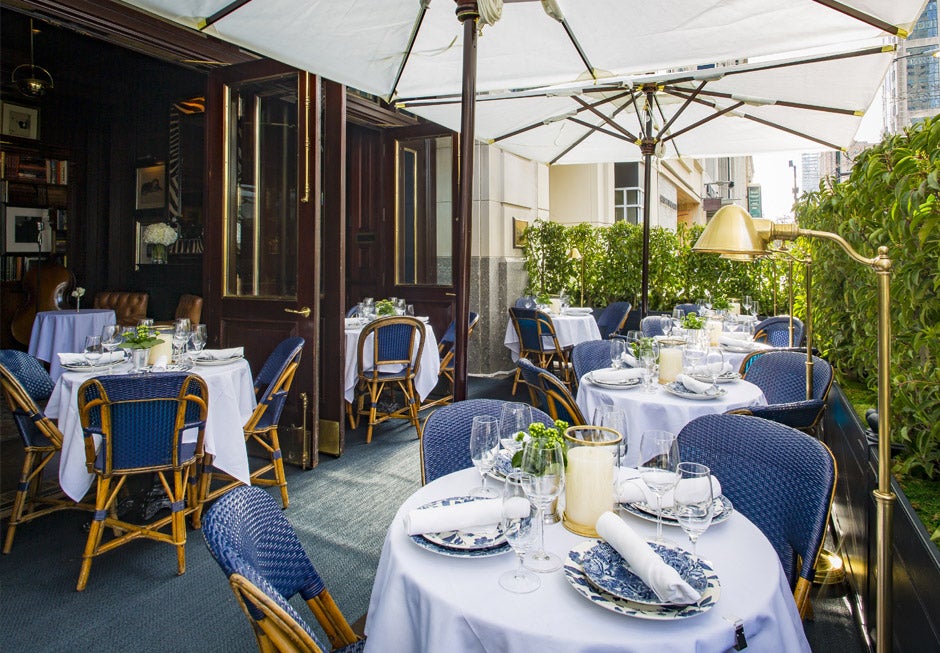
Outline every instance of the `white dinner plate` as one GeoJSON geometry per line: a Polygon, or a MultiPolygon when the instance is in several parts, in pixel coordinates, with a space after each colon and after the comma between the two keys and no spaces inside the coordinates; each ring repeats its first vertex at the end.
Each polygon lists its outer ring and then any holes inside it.
{"type": "Polygon", "coordinates": [[[710,391],[706,393],[697,393],[689,391],[679,381],[674,381],[663,386],[665,390],[671,394],[684,398],[694,400],[712,400],[727,396],[727,391],[721,388],[716,392],[710,391]]]}
{"type": "MultiPolygon", "coordinates": [[[[731,371],[723,373],[718,376],[717,381],[719,383],[727,383],[739,380],[741,376],[738,372],[731,371]]],[[[695,374],[691,377],[696,380],[708,383],[712,383],[712,377],[709,375],[703,375],[695,374]]]]}
{"type": "MultiPolygon", "coordinates": [[[[181,372],[190,370],[194,366],[190,363],[181,363],[179,364],[167,364],[164,370],[159,370],[162,372],[181,372]]],[[[141,368],[140,372],[154,372],[152,364],[141,368]]]]}
{"type": "MultiPolygon", "coordinates": [[[[657,519],[656,508],[643,502],[619,503],[620,507],[630,514],[655,523],[657,519]]],[[[714,499],[712,525],[720,524],[730,518],[734,511],[731,500],[722,495],[714,499]]],[[[668,507],[663,509],[663,524],[667,526],[679,526],[673,509],[668,507]]]]}
{"type": "Polygon", "coordinates": [[[194,359],[195,364],[203,366],[216,366],[227,365],[242,360],[244,356],[238,356],[220,360],[212,359],[194,359]]]}
{"type": "MultiPolygon", "coordinates": [[[[421,536],[429,542],[442,548],[465,551],[486,550],[498,547],[506,543],[506,537],[501,524],[495,524],[489,529],[482,527],[471,530],[454,530],[435,533],[425,533],[421,536]]],[[[474,502],[477,498],[466,496],[436,500],[423,505],[418,510],[474,502]]]]}
{"type": "Polygon", "coordinates": [[[93,373],[105,371],[108,371],[109,367],[117,369],[127,361],[121,360],[123,361],[116,361],[110,365],[106,364],[91,365],[87,364],[65,364],[61,365],[62,368],[72,372],[85,373],[93,373]]]}
{"type": "Polygon", "coordinates": [[[581,595],[601,607],[619,614],[647,620],[674,620],[692,617],[703,614],[713,608],[720,598],[720,584],[717,575],[708,562],[698,559],[707,577],[707,585],[699,602],[684,606],[645,605],[618,598],[594,586],[587,577],[581,565],[583,555],[586,550],[593,546],[596,540],[592,540],[583,543],[570,551],[564,565],[565,576],[570,585],[581,595]]]}
{"type": "Polygon", "coordinates": [[[638,378],[626,378],[622,380],[602,380],[596,378],[594,372],[591,372],[586,375],[587,380],[590,382],[600,386],[627,389],[642,385],[642,380],[638,378]]]}

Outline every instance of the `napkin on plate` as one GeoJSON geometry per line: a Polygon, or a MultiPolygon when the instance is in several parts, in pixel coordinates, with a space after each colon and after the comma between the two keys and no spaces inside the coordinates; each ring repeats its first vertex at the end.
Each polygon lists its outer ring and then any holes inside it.
{"type": "MultiPolygon", "coordinates": [[[[651,508],[656,508],[657,504],[656,496],[639,476],[621,481],[617,489],[617,503],[644,503],[651,508]]],[[[674,491],[670,489],[664,493],[661,504],[662,508],[672,508],[675,502],[674,491]]],[[[720,482],[713,475],[709,477],[712,488],[713,497],[721,497],[722,491],[720,482]]],[[[678,482],[683,487],[679,488],[680,493],[691,484],[702,482],[704,479],[683,479],[678,482]]]]}
{"type": "Polygon", "coordinates": [[[671,567],[627,524],[615,514],[609,511],[602,514],[595,525],[597,533],[618,552],[628,564],[633,572],[645,582],[656,594],[660,600],[666,603],[685,604],[695,603],[701,599],[701,594],[683,580],[677,571],[671,567]]]}
{"type": "Polygon", "coordinates": [[[642,379],[645,373],[644,369],[633,368],[621,369],[606,368],[593,370],[591,378],[597,382],[606,383],[625,383],[637,379],[642,379]]]}
{"type": "MultiPolygon", "coordinates": [[[[83,365],[88,363],[83,353],[57,353],[60,365],[83,365]]],[[[116,351],[112,352],[104,352],[96,365],[106,365],[110,363],[117,363],[124,360],[124,351],[116,351]]]]}
{"type": "Polygon", "coordinates": [[[233,347],[235,348],[217,349],[204,349],[197,358],[207,360],[225,360],[243,357],[244,354],[243,347],[233,347]]]}
{"type": "Polygon", "coordinates": [[[589,315],[593,314],[593,310],[589,307],[567,307],[562,313],[565,315],[572,315],[576,316],[585,315],[589,315]]]}
{"type": "Polygon", "coordinates": [[[345,318],[344,329],[354,329],[360,327],[363,323],[361,319],[357,317],[352,317],[348,318],[345,318]]]}
{"type": "MultiPolygon", "coordinates": [[[[689,374],[693,376],[710,376],[713,372],[713,366],[718,368],[717,364],[708,365],[707,364],[693,366],[689,370],[689,374]]],[[[727,362],[720,363],[719,375],[729,373],[733,371],[732,365],[727,362]]]]}
{"type": "MultiPolygon", "coordinates": [[[[411,510],[404,518],[404,527],[407,535],[463,530],[475,527],[492,526],[499,523],[503,518],[503,501],[499,499],[482,499],[464,503],[411,510]]],[[[516,497],[519,501],[506,501],[506,517],[517,518],[522,517],[529,512],[528,500],[521,497],[516,497]]]]}
{"type": "Polygon", "coordinates": [[[675,380],[680,383],[690,392],[697,394],[704,394],[713,387],[711,383],[703,382],[697,380],[685,374],[678,374],[675,380]]]}

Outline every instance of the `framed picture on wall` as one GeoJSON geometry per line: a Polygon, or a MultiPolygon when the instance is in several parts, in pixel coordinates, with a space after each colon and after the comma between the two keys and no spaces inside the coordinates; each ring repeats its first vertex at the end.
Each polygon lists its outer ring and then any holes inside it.
{"type": "Polygon", "coordinates": [[[513,218],[512,220],[513,234],[513,247],[517,249],[522,249],[525,243],[524,232],[528,225],[530,224],[526,221],[513,218]]]}
{"type": "Polygon", "coordinates": [[[10,206],[5,209],[4,222],[4,253],[21,253],[30,254],[47,253],[51,251],[53,239],[52,230],[48,218],[48,209],[18,207],[10,206]]]}
{"type": "Polygon", "coordinates": [[[135,233],[136,237],[135,264],[135,269],[139,269],[140,265],[152,264],[152,246],[143,240],[144,231],[147,225],[137,220],[135,233]]]}
{"type": "Polygon", "coordinates": [[[166,172],[165,163],[151,166],[137,168],[136,175],[136,202],[135,206],[137,210],[155,209],[164,208],[166,201],[166,172]]]}
{"type": "Polygon", "coordinates": [[[2,125],[0,125],[0,131],[4,135],[29,139],[38,139],[39,133],[39,109],[4,102],[2,106],[2,125]]]}

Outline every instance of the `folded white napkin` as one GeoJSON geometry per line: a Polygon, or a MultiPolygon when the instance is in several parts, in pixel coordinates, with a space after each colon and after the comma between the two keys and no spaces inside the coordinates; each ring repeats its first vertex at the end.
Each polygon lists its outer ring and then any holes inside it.
{"type": "Polygon", "coordinates": [[[568,315],[585,315],[592,314],[593,310],[589,307],[567,307],[563,312],[563,314],[568,315]]]}
{"type": "MultiPolygon", "coordinates": [[[[404,518],[404,527],[407,535],[463,530],[476,527],[497,525],[503,518],[503,501],[499,499],[483,499],[458,504],[411,510],[404,518]]],[[[506,501],[506,516],[512,518],[521,518],[529,512],[528,500],[517,496],[518,502],[506,501]]]]}
{"type": "Polygon", "coordinates": [[[737,332],[733,331],[722,332],[718,339],[724,338],[729,344],[740,344],[734,341],[748,341],[752,340],[751,334],[745,331],[741,331],[737,332]]]}
{"type": "Polygon", "coordinates": [[[693,366],[689,370],[689,374],[695,376],[709,376],[714,372],[713,368],[718,368],[717,372],[719,375],[731,372],[733,371],[732,365],[727,362],[722,362],[724,363],[706,364],[693,366]]]}
{"type": "Polygon", "coordinates": [[[683,580],[677,571],[666,563],[633,529],[614,513],[608,511],[602,514],[595,525],[597,533],[614,548],[624,559],[634,573],[650,586],[662,602],[668,603],[689,604],[697,602],[701,597],[700,593],[683,580]]]}
{"type": "Polygon", "coordinates": [[[678,374],[675,380],[680,383],[689,391],[698,394],[703,394],[713,387],[711,383],[699,381],[685,374],[678,374]]]}
{"type": "Polygon", "coordinates": [[[151,371],[156,372],[165,372],[167,368],[168,361],[166,356],[160,355],[151,367],[151,371]]]}
{"type": "Polygon", "coordinates": [[[353,317],[349,318],[345,318],[345,323],[344,325],[345,329],[352,329],[357,328],[362,325],[361,319],[357,317],[353,317]]]}
{"type": "MultiPolygon", "coordinates": [[[[657,506],[657,497],[641,478],[637,476],[620,482],[617,489],[617,499],[619,503],[644,503],[653,509],[657,506]]],[[[672,508],[675,503],[675,491],[671,489],[664,493],[661,503],[662,508],[672,508]]],[[[696,484],[703,481],[703,479],[681,479],[677,485],[677,489],[680,494],[696,484]]],[[[713,497],[719,497],[722,493],[720,482],[714,476],[710,476],[713,497]]]]}
{"type": "Polygon", "coordinates": [[[769,346],[763,343],[754,342],[749,334],[741,334],[747,336],[743,338],[735,337],[737,334],[726,333],[720,336],[719,337],[718,341],[720,345],[728,345],[736,348],[747,349],[751,351],[755,351],[761,349],[769,348],[769,346]]]}
{"type": "MultiPolygon", "coordinates": [[[[79,365],[88,363],[83,353],[58,353],[58,356],[60,365],[79,365]]],[[[99,360],[98,365],[106,365],[110,363],[116,363],[124,360],[124,350],[119,350],[112,352],[104,352],[99,360]]]]}
{"type": "Polygon", "coordinates": [[[623,362],[630,367],[637,367],[638,362],[634,355],[629,352],[625,352],[620,356],[623,362]]]}
{"type": "Polygon", "coordinates": [[[642,379],[645,373],[643,369],[629,368],[623,369],[604,368],[592,371],[592,378],[596,381],[606,383],[625,383],[637,379],[642,379]]]}
{"type": "Polygon", "coordinates": [[[217,349],[204,349],[200,354],[198,358],[205,360],[227,360],[229,359],[243,357],[244,354],[243,347],[233,347],[235,348],[217,349]]]}

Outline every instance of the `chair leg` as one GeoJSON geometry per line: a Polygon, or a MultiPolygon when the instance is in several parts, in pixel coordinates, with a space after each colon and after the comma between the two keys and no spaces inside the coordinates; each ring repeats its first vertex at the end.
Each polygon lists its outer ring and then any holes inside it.
{"type": "Polygon", "coordinates": [[[96,496],[95,509],[84,551],[83,558],[76,590],[83,591],[87,584],[93,559],[96,554],[103,535],[105,521],[109,504],[111,479],[99,476],[96,496]]]}
{"type": "Polygon", "coordinates": [[[34,452],[28,451],[25,457],[11,513],[8,524],[5,542],[3,548],[3,553],[6,554],[11,550],[16,528],[19,523],[25,508],[32,484],[31,473],[35,456],[34,452]]]}
{"type": "Polygon", "coordinates": [[[185,548],[186,541],[185,502],[186,487],[181,471],[173,470],[173,492],[168,492],[169,488],[163,473],[159,473],[160,479],[170,499],[172,515],[171,524],[171,538],[176,550],[177,558],[178,575],[184,574],[186,569],[185,548]]]}
{"type": "Polygon", "coordinates": [[[276,427],[269,432],[270,440],[270,444],[272,449],[271,454],[272,462],[274,466],[274,475],[280,490],[283,509],[287,509],[289,504],[287,485],[282,453],[279,443],[278,431],[276,427]]]}
{"type": "Polygon", "coordinates": [[[521,380],[521,369],[517,367],[514,377],[512,390],[511,393],[512,396],[515,396],[517,385],[521,380]]]}

